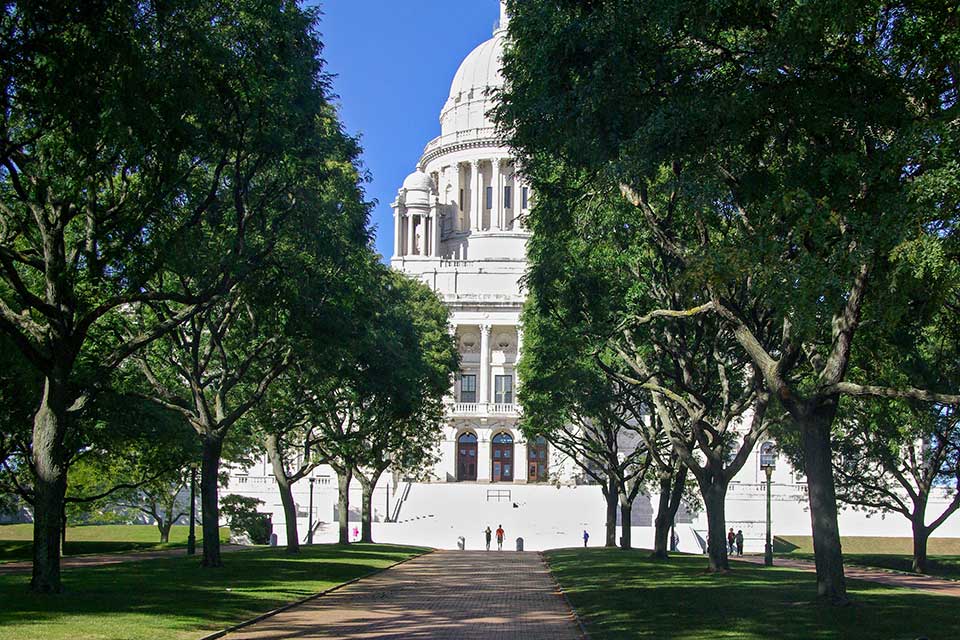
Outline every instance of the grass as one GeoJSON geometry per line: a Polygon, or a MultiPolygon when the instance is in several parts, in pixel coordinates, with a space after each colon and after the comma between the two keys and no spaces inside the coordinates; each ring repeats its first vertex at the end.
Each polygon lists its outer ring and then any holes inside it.
{"type": "Polygon", "coordinates": [[[417,554],[423,549],[385,545],[352,544],[348,546],[322,545],[304,547],[301,556],[288,556],[280,548],[259,548],[226,555],[223,569],[203,569],[196,558],[176,557],[64,571],[64,593],[52,597],[33,594],[27,590],[29,576],[0,576],[0,640],[142,640],[160,638],[187,639],[228,626],[281,605],[323,590],[417,554]]]}
{"type": "MultiPolygon", "coordinates": [[[[841,541],[845,562],[853,565],[891,569],[899,571],[911,572],[912,556],[912,539],[906,538],[857,537],[842,537],[841,541]]],[[[931,538],[928,544],[927,575],[960,580],[960,538],[931,538]]],[[[786,557],[813,560],[812,537],[790,536],[774,538],[774,549],[777,554],[786,557]]]]}
{"type": "Polygon", "coordinates": [[[811,573],[739,563],[731,573],[724,575],[705,574],[706,559],[701,556],[676,556],[667,561],[651,560],[648,552],[599,549],[562,549],[545,553],[554,575],[563,587],[593,639],[756,640],[775,638],[779,640],[827,640],[855,638],[859,640],[903,640],[926,636],[932,639],[954,637],[957,626],[957,599],[893,588],[873,583],[850,581],[848,588],[855,604],[848,607],[832,607],[815,599],[815,578],[811,573]]]}
{"type": "MultiPolygon", "coordinates": [[[[869,537],[845,536],[840,538],[844,554],[898,554],[905,555],[912,554],[913,547],[912,539],[908,537],[869,537]]],[[[813,553],[813,544],[811,536],[774,536],[774,552],[779,553],[813,553]]],[[[928,555],[960,555],[960,538],[931,538],[928,543],[928,555]]]]}
{"type": "MultiPolygon", "coordinates": [[[[189,527],[177,525],[171,529],[169,543],[159,543],[159,530],[153,525],[93,525],[87,526],[68,527],[64,556],[91,554],[113,553],[171,548],[177,548],[186,546],[189,527]]],[[[14,524],[12,525],[0,525],[0,563],[27,560],[32,559],[32,546],[33,524],[14,524]]],[[[221,531],[221,541],[226,542],[229,538],[229,530],[224,527],[221,531]]],[[[197,527],[198,542],[201,538],[201,528],[197,527]]]]}

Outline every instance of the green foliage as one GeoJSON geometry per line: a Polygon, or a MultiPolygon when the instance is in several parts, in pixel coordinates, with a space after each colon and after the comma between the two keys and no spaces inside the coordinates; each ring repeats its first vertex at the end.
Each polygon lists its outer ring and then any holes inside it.
{"type": "Polygon", "coordinates": [[[220,504],[220,512],[228,521],[232,531],[247,534],[253,544],[268,544],[270,540],[270,522],[269,515],[257,512],[257,506],[264,504],[262,500],[253,497],[230,494],[222,498],[220,504]]]}

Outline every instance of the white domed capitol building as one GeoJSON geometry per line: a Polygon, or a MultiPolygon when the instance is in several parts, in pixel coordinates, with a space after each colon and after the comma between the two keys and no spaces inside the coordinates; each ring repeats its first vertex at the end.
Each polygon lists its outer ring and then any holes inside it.
{"type": "MultiPolygon", "coordinates": [[[[588,484],[576,465],[542,441],[528,442],[518,428],[517,363],[524,347],[519,315],[525,298],[520,283],[526,268],[525,246],[530,234],[522,220],[536,198],[498,137],[490,116],[495,90],[502,86],[501,63],[507,20],[502,1],[500,21],[491,39],[478,45],[463,61],[453,79],[448,98],[440,111],[440,135],[427,143],[414,171],[404,180],[392,205],[394,214],[392,267],[428,283],[449,307],[462,365],[450,391],[438,461],[428,481],[415,482],[385,474],[373,495],[374,540],[454,549],[462,535],[468,548],[482,548],[482,530],[502,524],[510,541],[523,537],[526,550],[578,545],[584,529],[591,533],[591,546],[604,544],[605,503],[599,486],[588,484]]],[[[730,485],[726,506],[727,526],[744,530],[747,551],[763,551],[766,478],[760,467],[760,444],[730,485]]],[[[294,486],[301,538],[306,541],[309,522],[316,526],[315,542],[336,542],[337,475],[323,465],[294,486]]],[[[811,535],[804,476],[781,458],[772,477],[772,514],[774,535],[811,535]]],[[[232,470],[225,494],[242,494],[262,499],[261,511],[270,513],[278,545],[284,543],[284,514],[269,462],[265,458],[252,467],[232,470]]],[[[911,536],[909,521],[899,516],[871,516],[844,510],[839,519],[844,536],[911,536]]],[[[679,516],[676,526],[680,551],[702,552],[706,546],[706,514],[679,516]]],[[[633,508],[632,534],[635,546],[652,546],[655,496],[640,496],[633,508]]],[[[936,535],[960,537],[960,518],[949,519],[936,535]]],[[[351,496],[351,521],[359,522],[360,487],[351,496]]],[[[941,511],[947,496],[934,495],[928,512],[941,511]]]]}

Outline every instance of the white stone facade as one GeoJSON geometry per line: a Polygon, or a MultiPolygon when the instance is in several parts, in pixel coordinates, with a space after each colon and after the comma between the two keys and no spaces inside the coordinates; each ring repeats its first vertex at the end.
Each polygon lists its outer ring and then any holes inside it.
{"type": "MultiPolygon", "coordinates": [[[[483,528],[503,524],[509,539],[524,537],[527,550],[579,545],[583,528],[591,532],[590,546],[602,545],[605,510],[600,487],[577,484],[582,475],[571,461],[540,443],[527,443],[518,429],[516,366],[524,345],[519,319],[524,296],[519,282],[527,269],[525,248],[529,234],[522,222],[535,197],[504,146],[498,139],[488,113],[494,105],[492,92],[503,85],[500,67],[507,19],[501,2],[501,28],[469,54],[456,73],[449,96],[440,113],[441,135],[428,143],[413,172],[404,181],[394,203],[394,252],[390,265],[431,285],[450,309],[462,364],[446,403],[448,407],[437,464],[428,483],[413,483],[385,475],[373,496],[375,540],[455,549],[458,537],[465,536],[468,548],[479,548],[483,528]]],[[[730,485],[726,506],[728,526],[744,530],[747,550],[762,551],[765,522],[765,474],[760,465],[760,444],[730,485]]],[[[772,478],[772,510],[775,535],[811,535],[805,478],[781,457],[772,478]]],[[[224,492],[259,497],[272,517],[279,544],[284,544],[284,515],[269,464],[264,460],[248,469],[234,470],[224,492]]],[[[335,541],[336,474],[326,466],[312,473],[313,522],[321,522],[315,542],[335,541]]],[[[874,516],[843,510],[840,521],[841,535],[911,536],[909,524],[901,515],[874,516]]],[[[706,534],[706,516],[702,513],[677,523],[681,551],[702,552],[706,534]]],[[[653,545],[652,511],[658,496],[640,497],[632,533],[636,546],[653,545]]],[[[306,539],[312,482],[304,479],[294,486],[301,538],[306,539]]],[[[936,537],[960,536],[960,517],[954,516],[937,531],[936,537]]],[[[944,508],[948,496],[938,492],[930,502],[928,521],[944,508]]],[[[360,506],[360,488],[352,490],[352,511],[360,506]]]]}

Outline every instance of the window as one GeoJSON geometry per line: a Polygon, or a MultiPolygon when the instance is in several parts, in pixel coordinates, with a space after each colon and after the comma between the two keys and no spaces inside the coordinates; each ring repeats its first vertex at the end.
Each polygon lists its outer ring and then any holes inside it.
{"type": "Polygon", "coordinates": [[[460,402],[473,403],[477,402],[476,385],[476,375],[472,374],[466,374],[461,376],[461,383],[460,402]]]}
{"type": "Polygon", "coordinates": [[[512,375],[497,375],[495,378],[495,404],[509,404],[513,403],[513,394],[512,375]]]}
{"type": "Polygon", "coordinates": [[[504,208],[508,209],[512,208],[512,186],[505,186],[503,196],[504,208]]]}
{"type": "Polygon", "coordinates": [[[464,189],[461,188],[459,191],[459,210],[462,211],[464,210],[464,189]]]}
{"type": "Polygon", "coordinates": [[[485,193],[485,208],[489,210],[493,208],[493,187],[487,186],[485,193]]]}
{"type": "Polygon", "coordinates": [[[524,210],[528,208],[528,187],[522,187],[521,194],[521,208],[524,210]]]}

